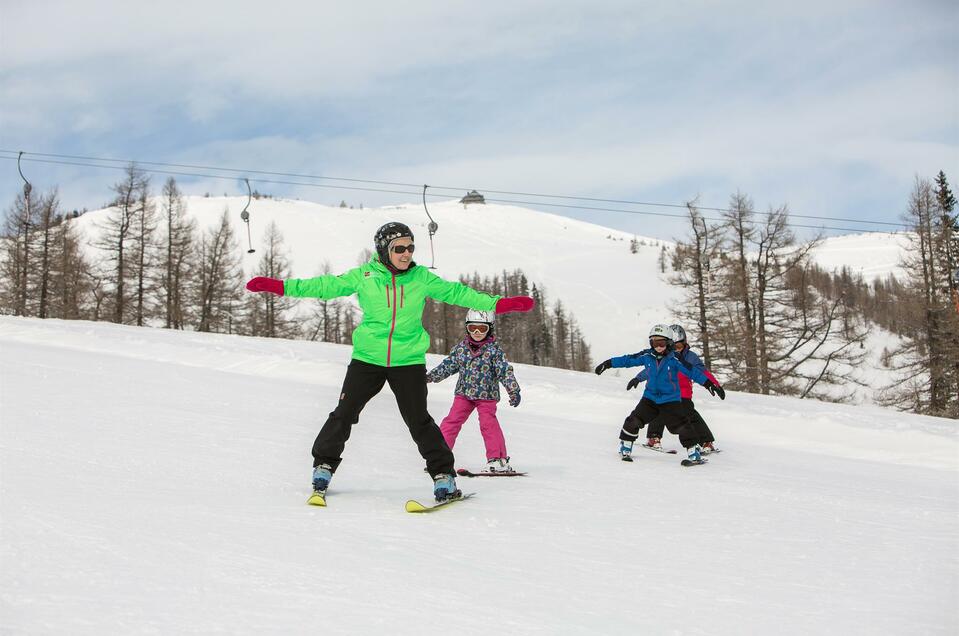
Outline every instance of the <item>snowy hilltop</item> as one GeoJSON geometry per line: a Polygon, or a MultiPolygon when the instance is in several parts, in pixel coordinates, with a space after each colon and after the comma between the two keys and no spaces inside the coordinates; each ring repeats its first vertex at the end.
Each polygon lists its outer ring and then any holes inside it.
{"type": "MultiPolygon", "coordinates": [[[[430,212],[439,224],[431,255],[427,216],[421,204],[381,208],[349,209],[306,202],[263,198],[252,201],[250,227],[253,247],[261,250],[265,230],[272,221],[277,224],[289,253],[293,278],[307,278],[320,274],[325,263],[337,274],[356,266],[362,251],[371,249],[374,231],[389,220],[409,224],[417,238],[416,262],[427,267],[435,264],[435,273],[447,280],[470,274],[494,275],[520,267],[530,280],[545,286],[551,303],[559,299],[574,314],[596,356],[606,357],[624,346],[642,348],[649,326],[670,319],[666,304],[678,295],[662,276],[658,262],[663,247],[672,246],[669,242],[634,235],[565,217],[513,206],[491,204],[466,206],[454,201],[430,204],[430,212]],[[634,237],[638,240],[636,254],[629,248],[634,237]]],[[[187,210],[203,229],[217,225],[225,209],[239,241],[247,247],[247,230],[239,216],[247,197],[189,197],[184,197],[187,210]]],[[[80,216],[80,226],[91,243],[97,235],[108,211],[99,209],[80,216]]],[[[249,275],[256,266],[260,253],[245,254],[243,265],[249,275]]]]}
{"type": "MultiPolygon", "coordinates": [[[[333,207],[309,202],[261,198],[251,201],[249,226],[244,225],[239,213],[249,203],[246,197],[192,197],[184,197],[184,208],[203,230],[216,227],[224,214],[244,249],[242,266],[249,277],[260,260],[266,230],[272,223],[281,231],[293,278],[307,278],[325,271],[342,272],[356,265],[371,246],[372,233],[383,223],[395,219],[411,226],[417,237],[416,261],[448,279],[474,273],[493,277],[518,268],[537,284],[545,287],[550,310],[558,300],[575,318],[595,360],[644,348],[647,330],[655,323],[677,321],[673,308],[682,302],[682,291],[669,283],[672,243],[630,234],[589,223],[520,207],[494,204],[465,205],[456,201],[431,204],[430,209],[440,228],[431,242],[427,229],[429,220],[422,206],[413,204],[372,209],[333,207]],[[249,245],[260,251],[246,254],[249,245]]],[[[813,260],[828,269],[846,265],[863,274],[878,275],[895,271],[901,241],[892,234],[826,239],[813,254],[813,260]],[[867,273],[863,268],[866,261],[874,266],[867,273]]],[[[830,394],[860,403],[873,401],[875,389],[892,383],[891,374],[879,358],[897,340],[879,328],[864,341],[866,362],[841,373],[864,384],[837,387],[830,394]]],[[[76,221],[93,260],[104,258],[102,251],[93,248],[103,234],[110,209],[87,212],[76,221]]],[[[300,312],[311,306],[310,301],[299,301],[300,312]]],[[[694,342],[698,338],[693,325],[687,324],[694,342]]]]}

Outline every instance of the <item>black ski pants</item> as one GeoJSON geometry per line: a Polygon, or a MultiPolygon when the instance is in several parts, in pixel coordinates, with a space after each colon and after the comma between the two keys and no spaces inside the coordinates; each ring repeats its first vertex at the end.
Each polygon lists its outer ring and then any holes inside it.
{"type": "MultiPolygon", "coordinates": [[[[711,443],[715,441],[714,437],[705,421],[695,408],[693,401],[689,398],[683,398],[682,402],[699,444],[711,443]]],[[[657,419],[649,424],[647,431],[647,438],[662,438],[664,429],[664,423],[657,419]]]]}
{"type": "Polygon", "coordinates": [[[340,464],[345,444],[349,438],[353,424],[357,423],[360,413],[367,403],[388,383],[395,397],[401,415],[421,455],[426,461],[428,473],[432,476],[441,473],[452,473],[454,468],[454,457],[435,422],[427,411],[426,365],[414,365],[387,367],[352,360],[348,367],[338,404],[321,429],[313,446],[313,465],[328,464],[334,472],[340,464]]]}
{"type": "Polygon", "coordinates": [[[620,439],[626,441],[635,441],[639,435],[639,430],[648,424],[659,422],[673,434],[677,434],[683,447],[688,448],[694,446],[698,443],[694,429],[689,420],[686,407],[681,401],[658,404],[649,399],[644,397],[625,420],[620,435],[620,439]]]}

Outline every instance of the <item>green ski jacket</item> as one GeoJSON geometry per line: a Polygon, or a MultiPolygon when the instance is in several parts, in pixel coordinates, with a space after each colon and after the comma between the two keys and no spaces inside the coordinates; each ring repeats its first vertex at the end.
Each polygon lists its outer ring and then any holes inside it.
{"type": "Polygon", "coordinates": [[[422,315],[427,297],[443,302],[472,309],[488,311],[493,310],[501,297],[478,292],[458,282],[450,282],[435,275],[427,268],[413,264],[408,270],[394,275],[374,255],[368,263],[340,275],[325,275],[309,279],[290,279],[284,281],[284,295],[294,297],[312,297],[326,300],[356,294],[363,314],[362,320],[352,334],[353,359],[381,366],[398,366],[425,364],[425,356],[430,344],[430,337],[422,325],[422,315]]]}

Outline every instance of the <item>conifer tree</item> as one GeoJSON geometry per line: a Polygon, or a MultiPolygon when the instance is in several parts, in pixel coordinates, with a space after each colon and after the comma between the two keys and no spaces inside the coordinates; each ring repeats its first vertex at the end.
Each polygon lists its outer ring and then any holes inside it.
{"type": "Polygon", "coordinates": [[[243,280],[240,264],[240,249],[229,221],[228,210],[224,210],[218,226],[209,229],[204,235],[200,243],[199,258],[199,275],[196,290],[196,304],[198,308],[197,332],[232,332],[240,327],[235,323],[242,324],[243,316],[239,310],[243,280]]]}

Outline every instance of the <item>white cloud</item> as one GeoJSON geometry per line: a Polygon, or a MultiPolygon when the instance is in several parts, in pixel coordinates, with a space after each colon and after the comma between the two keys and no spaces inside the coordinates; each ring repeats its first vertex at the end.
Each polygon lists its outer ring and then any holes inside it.
{"type": "MultiPolygon", "coordinates": [[[[453,1],[418,3],[164,3],[125,5],[109,2],[6,3],[0,23],[0,146],[358,177],[628,198],[656,196],[675,203],[702,191],[706,204],[720,205],[739,187],[763,202],[826,207],[831,200],[846,217],[862,204],[866,181],[893,193],[917,173],[957,166],[957,46],[949,28],[955,7],[865,2],[790,5],[704,2],[665,6],[626,2],[581,3],[536,1],[522,3],[453,1]],[[863,175],[855,183],[829,177],[851,169],[863,175]]],[[[348,195],[293,187],[295,195],[327,201],[348,195]]],[[[16,187],[16,175],[0,174],[0,196],[16,187]]],[[[354,200],[385,201],[388,195],[356,194],[354,200]]],[[[51,177],[76,173],[51,170],[51,177]]]]}

